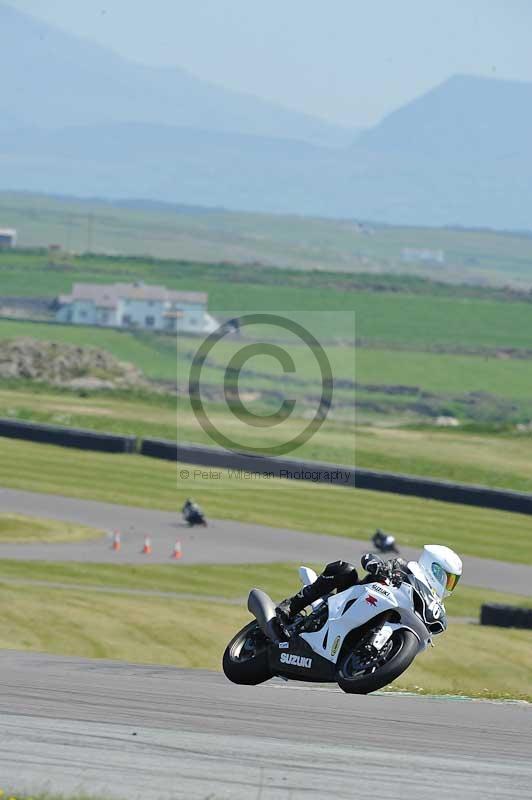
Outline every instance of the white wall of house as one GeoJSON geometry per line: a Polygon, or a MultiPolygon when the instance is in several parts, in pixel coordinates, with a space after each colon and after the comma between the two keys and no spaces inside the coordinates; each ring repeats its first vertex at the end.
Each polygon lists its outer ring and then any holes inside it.
{"type": "Polygon", "coordinates": [[[183,316],[177,319],[177,325],[176,330],[184,332],[202,332],[205,324],[205,315],[206,309],[203,304],[189,304],[175,303],[177,310],[181,312],[183,316]]]}
{"type": "Polygon", "coordinates": [[[57,311],[55,317],[58,322],[67,323],[72,322],[72,306],[69,304],[65,304],[60,307],[57,311]]]}
{"type": "Polygon", "coordinates": [[[192,332],[201,332],[204,324],[205,308],[203,304],[198,304],[178,302],[167,302],[152,300],[125,299],[120,301],[117,311],[118,324],[124,327],[135,327],[158,330],[178,330],[192,332]]]}
{"type": "Polygon", "coordinates": [[[117,317],[116,310],[112,308],[106,307],[97,307],[97,318],[98,320],[97,324],[105,326],[116,327],[118,323],[117,322],[117,317]]]}
{"type": "Polygon", "coordinates": [[[113,326],[117,326],[117,320],[115,310],[111,308],[96,306],[91,300],[75,300],[73,303],[62,306],[58,311],[55,318],[60,322],[65,322],[75,324],[113,326]]]}
{"type": "Polygon", "coordinates": [[[154,300],[124,298],[118,301],[116,309],[96,306],[93,301],[76,299],[72,303],[63,305],[56,314],[56,319],[61,322],[76,324],[158,330],[198,333],[209,332],[216,327],[215,321],[207,314],[205,303],[166,302],[154,300]]]}
{"type": "Polygon", "coordinates": [[[123,299],[119,301],[117,310],[118,324],[123,327],[134,327],[159,330],[163,327],[162,322],[163,304],[161,301],[151,300],[123,299]]]}
{"type": "Polygon", "coordinates": [[[98,320],[97,309],[91,301],[83,301],[77,300],[74,303],[62,306],[56,315],[57,321],[68,322],[75,324],[80,324],[93,325],[98,324],[98,320]]]}

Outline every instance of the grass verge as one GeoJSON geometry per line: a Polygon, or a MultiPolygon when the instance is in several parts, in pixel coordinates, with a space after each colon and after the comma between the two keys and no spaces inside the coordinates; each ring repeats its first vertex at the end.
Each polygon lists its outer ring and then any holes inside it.
{"type": "Polygon", "coordinates": [[[0,517],[0,543],[25,543],[40,542],[44,543],[75,542],[93,539],[103,536],[103,532],[87,526],[55,520],[9,513],[2,513],[0,517]]]}
{"type": "MultiPolygon", "coordinates": [[[[149,565],[84,564],[73,562],[28,562],[4,559],[0,561],[0,585],[5,579],[12,583],[30,581],[58,583],[74,587],[125,589],[139,592],[146,591],[172,592],[198,596],[198,601],[207,596],[214,596],[233,600],[246,597],[252,586],[261,587],[277,601],[296,592],[299,587],[298,564],[287,563],[221,565],[149,565]]],[[[532,607],[532,597],[527,597],[460,585],[454,596],[446,602],[448,614],[457,617],[478,617],[482,603],[491,602],[532,607]]],[[[312,564],[318,572],[323,568],[324,564],[312,564]]]]}
{"type": "Polygon", "coordinates": [[[64,655],[123,660],[141,663],[172,665],[177,667],[219,669],[222,649],[236,631],[249,617],[248,611],[240,607],[153,597],[139,597],[49,589],[38,587],[0,585],[0,601],[5,611],[0,636],[0,648],[40,651],[64,655]]]}
{"type": "Polygon", "coordinates": [[[524,630],[511,630],[471,625],[454,625],[436,643],[435,648],[419,656],[411,667],[393,684],[393,688],[428,694],[455,694],[489,698],[532,700],[532,663],[530,657],[532,642],[532,632],[524,630]]]}
{"type": "Polygon", "coordinates": [[[0,788],[0,799],[3,800],[110,800],[110,798],[99,795],[98,796],[82,794],[69,795],[47,792],[41,792],[28,794],[24,792],[20,793],[15,790],[9,791],[0,788]]]}

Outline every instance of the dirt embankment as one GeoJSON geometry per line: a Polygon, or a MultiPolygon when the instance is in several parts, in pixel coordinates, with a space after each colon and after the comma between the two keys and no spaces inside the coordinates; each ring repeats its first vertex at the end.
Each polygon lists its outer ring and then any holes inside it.
{"type": "Polygon", "coordinates": [[[106,351],[93,347],[42,341],[24,337],[0,341],[0,378],[22,378],[70,388],[83,389],[149,388],[149,384],[138,369],[132,364],[120,361],[106,351]]]}

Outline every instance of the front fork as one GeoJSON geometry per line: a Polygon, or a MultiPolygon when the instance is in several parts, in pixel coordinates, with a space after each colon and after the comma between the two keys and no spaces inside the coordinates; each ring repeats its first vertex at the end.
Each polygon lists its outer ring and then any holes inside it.
{"type": "Polygon", "coordinates": [[[382,650],[385,645],[393,635],[395,631],[402,629],[407,629],[412,631],[418,640],[420,651],[426,650],[429,645],[433,646],[432,637],[429,635],[425,637],[421,638],[420,633],[408,625],[399,622],[389,622],[393,616],[393,612],[387,612],[382,619],[382,623],[377,630],[374,631],[372,636],[368,643],[378,651],[382,650]]]}
{"type": "Polygon", "coordinates": [[[389,611],[382,614],[379,621],[380,623],[378,628],[373,630],[371,635],[367,643],[368,646],[373,648],[379,653],[394,633],[395,626],[388,624],[393,615],[393,612],[389,611]]]}

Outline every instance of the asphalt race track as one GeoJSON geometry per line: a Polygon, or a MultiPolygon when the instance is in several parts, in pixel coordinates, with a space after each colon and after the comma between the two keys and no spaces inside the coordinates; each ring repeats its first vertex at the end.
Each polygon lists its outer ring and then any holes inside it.
{"type": "MultiPolygon", "coordinates": [[[[4,512],[16,512],[82,523],[109,531],[120,530],[123,534],[121,552],[113,552],[107,539],[68,544],[0,544],[0,558],[57,561],[136,563],[170,563],[170,558],[176,539],[180,538],[184,558],[178,563],[252,563],[282,561],[326,563],[340,558],[358,563],[360,555],[370,549],[370,543],[346,538],[320,535],[223,520],[213,520],[207,528],[188,529],[177,514],[57,496],[0,488],[0,509],[4,512]],[[153,553],[149,558],[141,553],[144,537],[148,533],[152,539],[153,553]]],[[[532,596],[532,567],[465,556],[463,584],[532,596]]],[[[400,554],[407,558],[417,558],[420,551],[405,547],[400,554]]]]}
{"type": "Polygon", "coordinates": [[[532,782],[532,705],[388,695],[348,696],[336,688],[272,681],[259,687],[240,687],[229,684],[222,674],[9,651],[3,651],[0,675],[0,773],[3,787],[32,792],[47,784],[61,792],[158,800],[162,798],[186,798],[192,800],[302,800],[311,797],[355,798],[373,796],[387,800],[418,797],[480,798],[498,800],[530,797],[532,782]]]}

